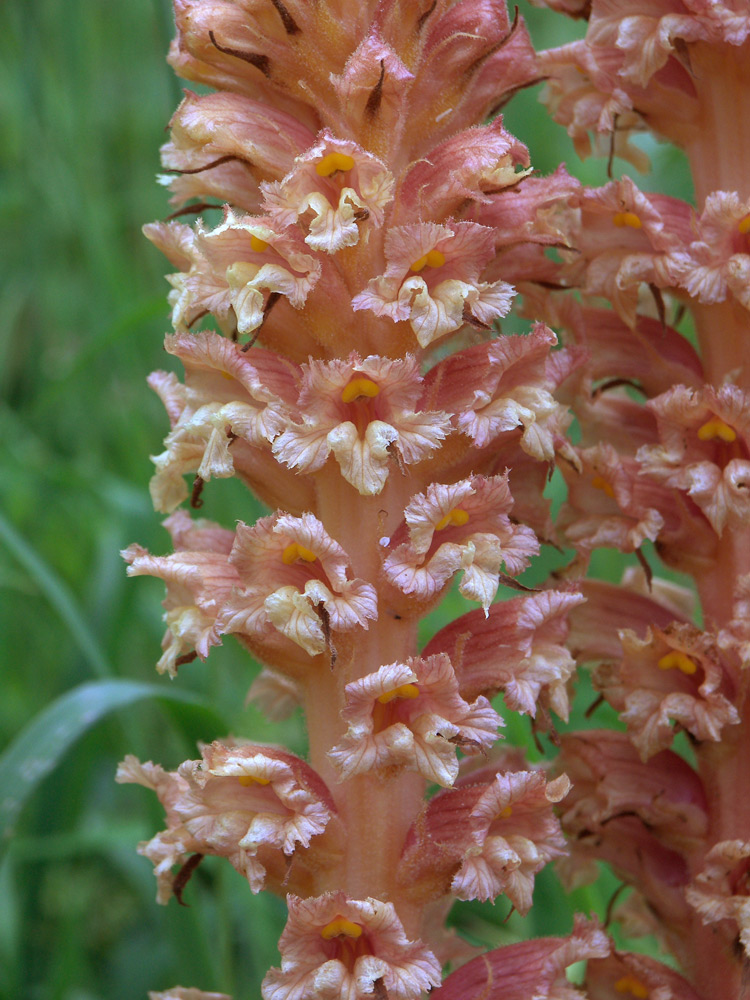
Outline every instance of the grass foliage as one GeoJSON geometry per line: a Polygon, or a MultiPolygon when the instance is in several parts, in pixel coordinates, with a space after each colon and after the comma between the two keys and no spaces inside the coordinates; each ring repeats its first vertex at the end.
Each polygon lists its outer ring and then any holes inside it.
{"type": "MultiPolygon", "coordinates": [[[[0,844],[0,996],[14,1000],[144,1000],[147,991],[180,983],[251,998],[276,954],[276,942],[284,920],[282,903],[271,896],[252,897],[242,879],[225,863],[208,858],[185,893],[191,907],[157,906],[151,865],[135,853],[136,844],[163,827],[161,808],[145,789],[113,784],[115,765],[128,751],[171,767],[196,754],[195,743],[232,732],[305,750],[300,721],[273,728],[242,701],[256,669],[233,641],[212,652],[209,663],[184,666],[175,685],[153,673],[161,636],[159,580],[127,581],[118,550],[135,540],[157,552],[166,551],[168,539],[148,501],[149,455],[158,451],[167,426],[162,407],[143,382],[147,373],[168,363],[160,345],[168,323],[163,275],[169,266],[141,236],[140,225],[168,213],[164,191],[154,183],[165,126],[180,97],[180,86],[163,61],[173,29],[166,0],[99,3],[94,0],[7,0],[0,16],[0,106],[4,125],[0,156],[0,256],[4,278],[0,291],[0,616],[5,666],[0,713],[0,745],[6,746],[0,789],[7,836],[0,844]],[[80,707],[93,692],[96,702],[90,711],[80,707]]],[[[508,908],[464,904],[453,911],[453,923],[475,942],[491,943],[568,929],[571,909],[551,873],[540,880],[537,905],[529,918],[503,924],[508,908]]],[[[507,114],[507,125],[531,146],[533,162],[546,172],[571,155],[568,139],[550,128],[532,92],[507,114]]],[[[230,525],[260,512],[237,482],[215,482],[206,490],[204,515],[230,525]]],[[[570,37],[571,25],[550,14],[529,10],[537,45],[553,45],[570,37]]],[[[603,909],[614,882],[577,897],[576,905],[603,909]]],[[[685,172],[668,151],[657,152],[672,183],[685,172]]],[[[601,163],[582,167],[589,183],[605,181],[601,163]]],[[[509,735],[528,742],[525,722],[510,720],[509,735]]]]}

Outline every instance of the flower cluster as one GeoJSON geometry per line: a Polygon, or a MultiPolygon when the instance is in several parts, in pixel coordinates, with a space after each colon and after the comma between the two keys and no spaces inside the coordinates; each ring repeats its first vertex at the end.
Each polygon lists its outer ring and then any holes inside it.
{"type": "MultiPolygon", "coordinates": [[[[744,171],[750,145],[729,121],[750,108],[750,12],[743,3],[659,0],[646,9],[630,0],[549,0],[546,6],[589,21],[585,39],[536,54],[522,19],[509,20],[504,0],[369,1],[353,5],[330,0],[175,0],[177,35],[169,59],[180,75],[214,91],[185,94],[161,154],[175,215],[145,229],[172,264],[168,351],[185,373],[155,372],[148,381],[163,401],[171,425],[150,488],[174,546],[165,556],[132,545],[123,552],[130,575],[157,576],[166,583],[164,650],[156,668],[169,674],[233,635],[263,666],[249,694],[274,719],[301,704],[309,737],[309,758],[235,738],[213,743],[172,772],[128,756],[117,777],[155,790],[166,812],[166,829],[138,848],[155,866],[159,902],[181,896],[190,873],[206,854],[225,857],[256,891],[285,895],[289,917],[279,944],[282,962],[263,979],[263,1000],[416,1000],[429,990],[440,1000],[561,1000],[584,995],[564,978],[567,965],[587,959],[587,996],[695,1000],[739,997],[742,947],[750,954],[750,812],[735,803],[749,757],[745,701],[750,573],[750,191],[744,171]],[[522,915],[532,907],[535,876],[553,860],[570,881],[586,879],[601,859],[634,889],[619,917],[631,928],[655,932],[683,966],[684,976],[654,960],[615,950],[598,923],[578,918],[569,936],[513,944],[472,960],[441,982],[442,964],[465,955],[438,925],[453,900],[507,901],[522,915]],[[695,175],[698,210],[672,196],[641,192],[629,176],[587,189],[561,167],[547,179],[533,173],[527,148],[506,130],[498,111],[516,90],[545,79],[547,105],[583,153],[602,150],[644,164],[633,134],[647,127],[685,148],[695,175]],[[273,511],[252,525],[223,526],[189,516],[214,479],[236,476],[273,511]],[[594,687],[624,726],[557,735],[554,717],[568,722],[576,665],[593,663],[594,687]],[[561,749],[552,769],[495,746],[506,714],[516,712],[561,749]],[[418,626],[453,586],[475,607],[418,645],[418,626]],[[606,547],[638,561],[619,585],[584,579],[593,554],[606,547]],[[533,590],[517,579],[547,544],[572,551],[563,568],[533,590]],[[685,590],[654,577],[651,554],[694,579],[704,614],[699,628],[685,590]],[[543,488],[556,468],[567,497],[554,518],[543,488]],[[499,322],[515,305],[531,328],[504,334],[499,322]],[[678,329],[686,307],[695,319],[697,349],[678,329]],[[695,762],[678,753],[675,734],[691,739],[695,762]],[[523,593],[498,600],[501,585],[523,593]]],[[[221,997],[178,986],[154,998],[221,997]]]]}

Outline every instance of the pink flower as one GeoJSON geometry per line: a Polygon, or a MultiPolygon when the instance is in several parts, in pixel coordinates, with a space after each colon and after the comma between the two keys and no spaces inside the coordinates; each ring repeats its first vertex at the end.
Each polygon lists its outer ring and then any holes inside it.
{"type": "Polygon", "coordinates": [[[471,997],[486,1000],[569,1000],[584,1000],[585,995],[573,986],[565,975],[566,968],[574,963],[588,959],[605,957],[611,951],[608,937],[596,922],[588,922],[580,916],[576,918],[572,934],[567,937],[543,938],[521,942],[492,950],[464,965],[447,977],[440,990],[433,992],[431,1000],[466,1000],[471,997]]]}
{"type": "Polygon", "coordinates": [[[668,966],[653,958],[633,952],[615,951],[610,957],[591,959],[587,962],[586,987],[588,1000],[626,1000],[643,998],[657,1000],[702,1000],[685,978],[668,966]]]}
{"type": "Polygon", "coordinates": [[[313,146],[297,157],[293,169],[279,182],[262,185],[265,208],[284,226],[292,225],[300,219],[309,229],[304,241],[314,249],[332,253],[360,242],[360,232],[383,226],[385,207],[392,201],[394,181],[385,164],[351,140],[337,138],[330,130],[324,129],[313,146]]]}
{"type": "Polygon", "coordinates": [[[426,347],[433,341],[460,328],[467,322],[474,322],[481,327],[489,327],[495,319],[508,313],[514,293],[513,287],[502,281],[487,283],[479,281],[479,274],[494,256],[493,230],[468,222],[452,222],[447,225],[424,223],[388,228],[385,239],[386,270],[383,275],[370,280],[367,287],[352,299],[353,310],[370,309],[378,316],[385,316],[395,321],[409,321],[421,347],[426,347]]]}
{"type": "Polygon", "coordinates": [[[651,479],[672,488],[684,491],[701,510],[719,536],[727,525],[745,524],[750,514],[750,396],[735,386],[726,384],[717,389],[707,385],[699,389],[675,386],[647,404],[657,418],[660,444],[645,445],[638,451],[637,458],[644,473],[651,479]]]}
{"type": "Polygon", "coordinates": [[[344,779],[374,770],[392,774],[403,768],[418,771],[426,780],[446,786],[452,784],[458,774],[457,747],[467,754],[482,752],[494,743],[502,720],[481,695],[470,705],[460,696],[456,677],[449,658],[445,654],[422,658],[410,658],[404,663],[390,664],[346,686],[343,717],[348,726],[347,735],[328,753],[344,779]]]}
{"type": "Polygon", "coordinates": [[[583,189],[574,202],[580,206],[580,226],[570,239],[578,253],[571,255],[567,266],[562,269],[562,278],[567,283],[581,285],[584,294],[608,298],[618,314],[628,326],[635,326],[639,287],[643,282],[661,287],[672,283],[672,276],[662,263],[663,254],[683,244],[690,238],[692,209],[685,203],[669,196],[642,193],[627,176],[600,189],[583,189]]]}
{"type": "Polygon", "coordinates": [[[344,892],[330,892],[320,896],[302,900],[292,895],[287,897],[289,918],[279,943],[282,958],[281,969],[271,969],[262,983],[262,997],[266,1000],[370,1000],[379,986],[391,1000],[412,1000],[440,983],[440,967],[434,955],[419,941],[408,940],[392,903],[370,898],[363,900],[350,899],[344,892]]]}
{"type": "Polygon", "coordinates": [[[454,353],[431,369],[426,378],[425,398],[433,405],[437,400],[452,414],[456,429],[467,436],[476,448],[484,448],[504,433],[520,431],[520,446],[533,458],[551,462],[558,446],[563,447],[563,433],[570,420],[566,410],[551,395],[552,383],[546,366],[551,347],[557,343],[555,333],[538,323],[528,336],[505,336],[454,353]]]}
{"type": "Polygon", "coordinates": [[[194,659],[196,655],[205,660],[211,647],[222,642],[216,626],[216,619],[222,605],[238,581],[238,576],[228,557],[233,543],[233,533],[209,522],[198,521],[189,528],[190,520],[187,514],[181,511],[165,521],[165,525],[172,534],[177,550],[173,554],[162,557],[153,556],[135,543],[121,553],[128,564],[128,576],[145,575],[162,578],[167,583],[167,596],[163,603],[167,630],[162,641],[163,654],[157,664],[157,670],[175,676],[180,664],[194,659]]]}
{"type": "Polygon", "coordinates": [[[564,775],[548,783],[542,771],[510,770],[485,777],[483,773],[471,775],[458,787],[440,793],[431,799],[423,816],[416,823],[406,843],[399,870],[399,879],[405,890],[416,899],[433,898],[449,889],[459,899],[491,900],[503,892],[523,915],[530,909],[535,875],[551,860],[565,855],[565,840],[551,806],[568,794],[569,781],[564,775]]]}
{"type": "MultiPolygon", "coordinates": [[[[224,856],[248,881],[253,892],[259,892],[264,884],[267,867],[277,885],[290,873],[283,856],[292,856],[300,847],[309,848],[313,837],[322,834],[336,812],[331,796],[322,780],[306,763],[281,749],[243,744],[232,747],[216,742],[202,748],[203,761],[186,761],[174,772],[166,772],[158,765],[141,763],[131,755],[118,767],[117,782],[137,783],[155,790],[167,813],[167,830],[139,846],[139,852],[154,862],[158,888],[157,901],[167,903],[173,894],[174,880],[171,869],[176,864],[181,865],[194,853],[224,856]]],[[[309,885],[309,871],[300,857],[301,870],[291,876],[302,885],[309,885]]],[[[335,843],[331,841],[312,865],[320,865],[335,843]]]]}
{"type": "Polygon", "coordinates": [[[506,474],[489,478],[475,476],[449,486],[437,483],[431,484],[424,493],[412,497],[404,512],[404,521],[389,540],[380,540],[386,551],[383,572],[389,583],[409,599],[404,606],[429,605],[439,596],[453,575],[460,570],[464,572],[458,589],[468,599],[480,602],[486,613],[496,593],[503,563],[511,575],[520,574],[540,548],[532,529],[522,525],[514,525],[508,516],[513,503],[506,474]]]}
{"type": "Polygon", "coordinates": [[[652,757],[646,767],[625,733],[607,730],[588,730],[581,733],[568,733],[561,736],[561,751],[555,766],[566,774],[573,784],[562,808],[561,818],[564,829],[572,836],[594,832],[604,835],[607,823],[620,816],[635,816],[664,844],[685,853],[702,851],[708,827],[708,803],[705,789],[696,771],[673,751],[663,750],[652,757]]]}
{"type": "Polygon", "coordinates": [[[359,579],[349,580],[349,559],[343,548],[326,533],[320,521],[308,512],[299,518],[279,512],[256,521],[253,528],[239,522],[230,561],[239,578],[234,594],[223,606],[220,625],[221,633],[240,633],[250,641],[263,641],[276,630],[313,656],[333,648],[331,636],[357,627],[368,628],[368,621],[377,618],[377,600],[374,586],[359,579]]]}
{"type": "Polygon", "coordinates": [[[664,630],[652,626],[642,640],[626,628],[620,634],[624,657],[620,666],[604,665],[596,673],[596,683],[627,725],[629,735],[644,761],[673,743],[675,722],[698,740],[720,741],[723,726],[739,723],[739,715],[734,704],[735,692],[731,676],[723,666],[715,637],[688,624],[675,622],[664,630]]]}
{"type": "Polygon", "coordinates": [[[442,411],[421,409],[422,382],[415,359],[411,356],[393,360],[372,355],[363,359],[353,352],[347,360],[312,361],[304,367],[297,405],[288,409],[290,416],[285,429],[274,442],[274,453],[280,461],[301,472],[314,472],[323,467],[332,452],[344,477],[363,495],[377,494],[383,489],[396,455],[404,465],[416,464],[431,456],[450,430],[449,418],[442,411]]]}
{"type": "Polygon", "coordinates": [[[502,689],[507,708],[536,718],[538,702],[542,705],[542,718],[549,707],[567,722],[569,708],[567,683],[575,669],[575,663],[565,646],[568,613],[585,600],[581,594],[556,591],[544,591],[540,593],[492,604],[487,617],[479,610],[462,615],[438,632],[423,650],[425,656],[440,652],[446,653],[453,659],[462,697],[474,698],[481,693],[491,696],[502,689]]]}
{"type": "Polygon", "coordinates": [[[502,115],[490,123],[461,131],[433,147],[427,157],[418,159],[408,167],[398,187],[393,219],[395,223],[412,222],[422,218],[445,219],[456,215],[469,198],[483,206],[490,202],[502,205],[509,189],[518,184],[528,173],[527,168],[518,172],[517,167],[529,168],[528,149],[502,127],[502,115]]]}
{"type": "Polygon", "coordinates": [[[251,212],[257,211],[260,206],[259,180],[278,180],[293,167],[294,158],[314,142],[314,134],[292,115],[237,93],[218,93],[199,95],[188,91],[171,119],[171,141],[161,148],[162,162],[167,170],[176,172],[179,176],[162,178],[174,193],[172,203],[178,205],[192,197],[218,197],[223,202],[251,212]]]}
{"type": "Polygon", "coordinates": [[[728,947],[737,933],[746,955],[750,955],[750,893],[748,889],[748,875],[750,871],[750,842],[738,840],[727,840],[715,844],[707,854],[704,868],[686,890],[687,899],[702,919],[704,924],[713,924],[731,921],[734,926],[730,931],[725,925],[715,929],[726,941],[728,947]]]}
{"type": "MultiPolygon", "coordinates": [[[[156,510],[171,511],[189,495],[183,476],[193,472],[205,481],[215,478],[226,478],[236,473],[253,481],[267,474],[270,485],[279,480],[279,473],[272,471],[270,444],[285,426],[283,402],[294,398],[298,367],[274,352],[255,348],[251,357],[243,353],[238,345],[214,333],[178,334],[165,337],[165,350],[182,361],[186,373],[184,386],[171,373],[155,372],[149,377],[149,385],[162,397],[173,427],[165,441],[166,451],[154,459],[156,473],[149,485],[156,510]]],[[[296,484],[287,482],[286,489],[294,496],[296,484]]]]}

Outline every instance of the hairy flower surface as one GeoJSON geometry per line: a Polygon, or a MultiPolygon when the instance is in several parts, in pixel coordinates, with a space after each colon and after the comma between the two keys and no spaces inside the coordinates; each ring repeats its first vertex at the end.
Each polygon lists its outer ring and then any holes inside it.
{"type": "Polygon", "coordinates": [[[346,687],[343,717],[348,724],[348,731],[344,740],[328,753],[344,778],[374,770],[393,772],[401,768],[416,770],[428,780],[446,786],[452,784],[458,774],[457,747],[469,754],[483,752],[495,742],[502,720],[481,695],[470,705],[461,697],[453,668],[447,656],[439,654],[425,658],[411,658],[405,663],[390,664],[346,687]]]}
{"type": "Polygon", "coordinates": [[[222,609],[220,628],[222,632],[241,633],[251,639],[256,636],[261,641],[275,629],[314,657],[330,646],[330,634],[359,627],[367,629],[369,620],[377,618],[377,598],[373,586],[361,580],[349,578],[349,560],[342,547],[326,533],[320,521],[308,512],[299,518],[278,512],[260,520],[252,527],[239,522],[234,544],[229,559],[238,575],[238,585],[222,609]]]}
{"type": "Polygon", "coordinates": [[[353,352],[347,360],[337,360],[325,363],[311,360],[303,369],[299,395],[283,431],[274,442],[273,451],[279,460],[298,472],[314,472],[322,468],[332,453],[345,479],[363,496],[381,493],[396,458],[405,465],[415,464],[431,456],[451,429],[447,413],[421,408],[422,382],[415,359],[411,356],[395,360],[374,356],[363,359],[353,352]]]}
{"type": "Polygon", "coordinates": [[[166,772],[154,763],[141,764],[134,756],[128,756],[118,769],[117,780],[123,783],[134,782],[153,789],[166,809],[168,829],[139,846],[139,851],[154,862],[158,888],[157,900],[165,904],[172,896],[175,883],[172,866],[183,864],[191,853],[225,856],[246,879],[255,893],[263,887],[267,865],[274,867],[279,882],[286,868],[280,855],[292,855],[298,847],[308,848],[312,837],[322,834],[336,809],[325,785],[310,766],[282,749],[249,745],[227,746],[216,742],[202,749],[203,761],[187,761],[175,772],[166,772]]]}
{"type": "Polygon", "coordinates": [[[440,967],[434,955],[419,941],[411,941],[406,936],[393,904],[370,898],[363,900],[350,899],[344,892],[332,892],[321,896],[305,899],[288,896],[289,919],[279,943],[282,958],[281,969],[272,969],[263,981],[262,992],[264,1000],[306,1000],[316,998],[328,1000],[367,1000],[377,991],[379,981],[389,996],[401,1000],[412,1000],[440,983],[440,967]]]}
{"type": "Polygon", "coordinates": [[[383,566],[384,576],[396,588],[414,601],[429,602],[438,596],[455,573],[464,570],[459,590],[465,597],[480,602],[486,613],[497,591],[502,564],[513,575],[521,572],[539,548],[533,531],[526,526],[513,524],[508,516],[513,503],[506,475],[489,478],[476,476],[453,485],[431,484],[425,493],[412,497],[404,512],[404,522],[390,539],[381,541],[387,553],[383,566]]]}

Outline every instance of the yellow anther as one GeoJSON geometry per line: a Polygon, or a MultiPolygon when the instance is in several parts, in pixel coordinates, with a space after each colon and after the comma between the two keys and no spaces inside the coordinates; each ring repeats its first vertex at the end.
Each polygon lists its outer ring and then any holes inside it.
{"type": "Polygon", "coordinates": [[[737,436],[733,428],[720,419],[715,417],[709,420],[698,429],[697,434],[699,440],[704,441],[712,440],[718,438],[727,443],[731,443],[735,441],[737,436]]]}
{"type": "Polygon", "coordinates": [[[512,805],[506,805],[499,814],[499,818],[509,818],[512,814],[512,805]]]}
{"type": "Polygon", "coordinates": [[[286,565],[291,565],[299,560],[307,562],[314,562],[317,558],[316,554],[311,550],[295,542],[286,546],[282,554],[282,562],[286,565]]]}
{"type": "Polygon", "coordinates": [[[414,272],[419,272],[427,266],[435,268],[442,266],[445,262],[445,255],[437,249],[433,249],[410,265],[410,270],[414,272]]]}
{"type": "Polygon", "coordinates": [[[336,937],[343,936],[356,939],[362,935],[363,931],[362,926],[343,917],[337,917],[324,926],[320,931],[321,937],[326,940],[330,940],[336,937]]]}
{"type": "Polygon", "coordinates": [[[439,521],[435,526],[435,531],[441,531],[450,526],[463,526],[469,521],[469,513],[461,508],[454,508],[439,521]]]}
{"type": "Polygon", "coordinates": [[[355,160],[349,155],[338,152],[333,152],[328,154],[315,164],[315,169],[317,174],[322,177],[328,177],[338,171],[349,171],[355,166],[355,160]]]}
{"type": "Polygon", "coordinates": [[[373,381],[367,378],[355,378],[344,387],[341,394],[341,400],[345,403],[349,403],[363,396],[371,399],[380,393],[380,387],[373,381]]]}
{"type": "Polygon", "coordinates": [[[270,784],[270,779],[267,779],[250,775],[240,775],[238,778],[240,784],[246,787],[254,785],[252,784],[266,785],[270,784]]]}
{"type": "Polygon", "coordinates": [[[256,252],[261,252],[266,250],[269,244],[265,241],[261,239],[253,234],[251,234],[251,249],[256,252]]]}
{"type": "Polygon", "coordinates": [[[639,1000],[648,1000],[649,995],[649,991],[640,980],[631,974],[627,974],[616,981],[614,985],[615,991],[619,993],[628,993],[639,1000]]]}
{"type": "Polygon", "coordinates": [[[418,697],[420,693],[418,686],[413,683],[407,683],[387,692],[385,692],[376,699],[380,704],[386,704],[396,699],[414,699],[418,697]]]}
{"type": "Polygon", "coordinates": [[[659,659],[657,664],[660,669],[665,670],[675,668],[687,675],[691,675],[695,674],[698,668],[696,662],[680,651],[674,650],[659,659]]]}
{"type": "Polygon", "coordinates": [[[591,485],[595,488],[603,491],[608,497],[615,499],[615,492],[611,484],[607,480],[602,477],[597,475],[598,476],[593,477],[591,485]]]}
{"type": "Polygon", "coordinates": [[[628,227],[636,229],[642,228],[642,221],[636,213],[628,211],[624,211],[615,214],[613,217],[613,222],[615,226],[622,227],[628,227]]]}
{"type": "Polygon", "coordinates": [[[750,233],[750,212],[743,217],[743,218],[739,220],[738,225],[738,230],[740,234],[745,235],[750,233]]]}

